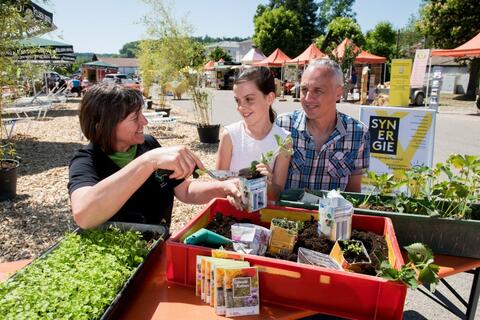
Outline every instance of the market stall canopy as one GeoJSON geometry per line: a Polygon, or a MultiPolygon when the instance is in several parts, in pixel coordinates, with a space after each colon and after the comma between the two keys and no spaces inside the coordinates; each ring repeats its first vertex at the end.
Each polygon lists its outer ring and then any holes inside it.
{"type": "Polygon", "coordinates": [[[241,59],[242,64],[253,64],[254,62],[258,62],[264,60],[266,57],[260,50],[255,47],[252,47],[248,53],[241,59]]]}
{"type": "Polygon", "coordinates": [[[69,63],[73,63],[75,60],[74,50],[72,45],[56,40],[52,40],[53,36],[51,35],[45,35],[41,37],[32,37],[19,40],[18,41],[20,45],[16,52],[18,56],[17,60],[22,61],[28,61],[34,63],[51,63],[56,64],[69,63]]]}
{"type": "Polygon", "coordinates": [[[281,49],[277,48],[275,51],[262,61],[256,62],[253,63],[254,66],[259,66],[276,67],[280,67],[284,65],[286,61],[291,60],[281,49]]]}
{"type": "Polygon", "coordinates": [[[215,64],[213,60],[212,62],[211,60],[209,61],[205,64],[203,68],[205,71],[209,71],[214,69],[215,64]]]}
{"type": "Polygon", "coordinates": [[[341,61],[345,53],[347,47],[354,52],[359,54],[355,57],[354,63],[361,64],[371,63],[372,64],[378,64],[385,63],[387,59],[383,57],[372,54],[362,49],[357,46],[349,39],[345,38],[332,52],[334,56],[338,58],[341,61]]]}
{"type": "Polygon", "coordinates": [[[315,43],[312,43],[307,49],[298,56],[295,58],[287,61],[287,64],[297,64],[302,65],[306,64],[311,60],[326,58],[328,57],[322,52],[318,48],[315,43]]]}
{"type": "Polygon", "coordinates": [[[432,51],[432,56],[439,56],[462,57],[480,57],[480,33],[462,45],[454,49],[440,49],[432,51]]]}
{"type": "Polygon", "coordinates": [[[81,66],[91,69],[118,69],[118,67],[114,65],[101,61],[95,61],[91,62],[85,63],[81,66]]]}

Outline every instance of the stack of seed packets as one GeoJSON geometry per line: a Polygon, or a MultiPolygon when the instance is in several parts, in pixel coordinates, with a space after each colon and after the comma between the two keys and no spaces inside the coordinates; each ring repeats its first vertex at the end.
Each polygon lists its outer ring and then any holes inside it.
{"type": "Polygon", "coordinates": [[[201,256],[197,256],[196,295],[201,296],[201,300],[213,306],[217,315],[237,316],[259,314],[259,301],[258,272],[256,267],[250,267],[248,262],[243,260],[243,255],[233,252],[218,250],[212,250],[212,257],[201,256]],[[228,283],[230,290],[225,290],[226,280],[224,275],[229,274],[229,281],[228,283]],[[227,293],[231,303],[227,306],[226,302],[227,293]],[[231,290],[236,287],[236,292],[231,290]],[[241,302],[234,304],[237,300],[241,302]],[[247,301],[242,304],[243,300],[247,301]]]}

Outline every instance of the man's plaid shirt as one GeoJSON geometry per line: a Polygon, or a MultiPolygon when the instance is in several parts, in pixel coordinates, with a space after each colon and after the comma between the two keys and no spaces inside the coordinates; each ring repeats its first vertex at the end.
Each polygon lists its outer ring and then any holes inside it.
{"type": "Polygon", "coordinates": [[[276,123],[280,126],[291,132],[294,152],[289,167],[288,178],[284,189],[299,188],[307,188],[313,190],[329,190],[336,189],[345,190],[350,174],[364,174],[369,167],[370,139],[368,129],[363,123],[337,111],[337,122],[336,127],[320,150],[315,150],[315,143],[306,126],[306,116],[303,110],[290,113],[282,114],[277,118],[276,123]]]}

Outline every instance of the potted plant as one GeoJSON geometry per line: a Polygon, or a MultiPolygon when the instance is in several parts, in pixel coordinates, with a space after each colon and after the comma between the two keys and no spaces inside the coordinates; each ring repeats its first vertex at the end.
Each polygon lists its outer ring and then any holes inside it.
{"type": "Polygon", "coordinates": [[[270,253],[275,254],[287,254],[292,252],[298,237],[298,233],[303,227],[303,221],[292,221],[285,218],[273,218],[271,221],[270,228],[271,234],[270,241],[268,249],[270,253]]]}
{"type": "Polygon", "coordinates": [[[194,85],[190,85],[190,90],[192,97],[194,105],[196,121],[197,121],[197,129],[199,136],[200,142],[205,143],[217,143],[219,140],[219,136],[220,124],[211,124],[212,112],[212,96],[207,90],[198,88],[194,85]]]}
{"type": "Polygon", "coordinates": [[[0,201],[3,201],[12,199],[16,196],[17,174],[17,169],[19,166],[19,159],[16,155],[16,151],[12,142],[8,142],[0,146],[0,201]]]}
{"type": "Polygon", "coordinates": [[[364,245],[362,241],[358,240],[337,240],[330,254],[330,255],[343,269],[348,270],[355,272],[361,272],[364,266],[371,264],[371,260],[364,245]]]}

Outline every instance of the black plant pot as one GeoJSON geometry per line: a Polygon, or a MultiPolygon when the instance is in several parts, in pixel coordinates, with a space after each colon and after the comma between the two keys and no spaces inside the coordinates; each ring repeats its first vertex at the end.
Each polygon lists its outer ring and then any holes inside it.
{"type": "Polygon", "coordinates": [[[153,100],[145,100],[147,107],[147,109],[152,109],[153,102],[151,101],[153,100]]]}
{"type": "Polygon", "coordinates": [[[199,136],[200,142],[205,143],[218,143],[219,139],[219,133],[220,125],[218,124],[216,125],[197,125],[197,129],[199,136]]]}
{"type": "Polygon", "coordinates": [[[170,117],[170,114],[171,108],[155,108],[154,111],[157,112],[164,112],[167,114],[163,117],[170,117]]]}
{"type": "Polygon", "coordinates": [[[15,198],[16,194],[17,176],[17,169],[20,163],[16,160],[1,160],[2,167],[0,169],[0,201],[10,200],[15,198]]]}

